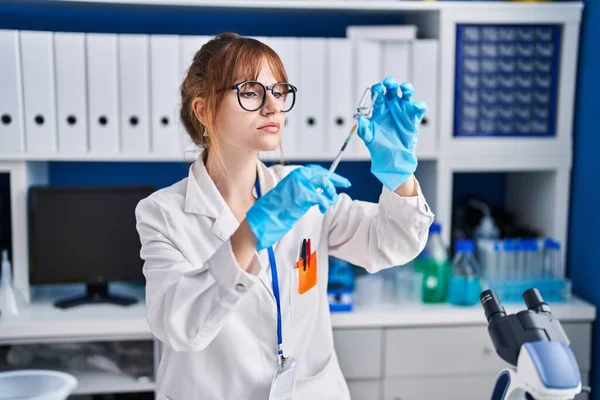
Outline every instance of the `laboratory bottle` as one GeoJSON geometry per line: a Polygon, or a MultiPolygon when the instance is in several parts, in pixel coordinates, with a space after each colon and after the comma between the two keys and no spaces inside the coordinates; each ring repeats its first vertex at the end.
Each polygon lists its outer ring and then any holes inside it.
{"type": "Polygon", "coordinates": [[[479,275],[480,269],[474,255],[474,242],[469,239],[458,239],[455,244],[455,255],[452,264],[452,274],[450,280],[448,298],[449,303],[462,306],[470,306],[479,303],[479,296],[482,290],[479,275]]]}
{"type": "Polygon", "coordinates": [[[441,226],[438,222],[433,222],[429,229],[429,236],[425,247],[415,261],[415,267],[422,275],[421,299],[423,303],[442,303],[447,301],[447,292],[450,267],[446,249],[441,236],[441,226]]]}
{"type": "Polygon", "coordinates": [[[0,285],[0,310],[3,314],[10,315],[17,315],[18,313],[17,303],[13,286],[11,263],[8,258],[8,253],[7,249],[2,251],[0,266],[2,275],[0,285]]]}
{"type": "Polygon", "coordinates": [[[468,203],[473,207],[479,209],[483,215],[478,226],[474,230],[474,240],[494,240],[499,238],[499,229],[495,224],[489,208],[485,203],[480,201],[471,199],[468,203]]]}

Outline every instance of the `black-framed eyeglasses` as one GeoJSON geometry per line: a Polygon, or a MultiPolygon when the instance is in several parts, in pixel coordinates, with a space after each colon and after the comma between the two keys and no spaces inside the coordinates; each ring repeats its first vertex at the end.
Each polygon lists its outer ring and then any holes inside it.
{"type": "Polygon", "coordinates": [[[226,90],[236,90],[239,104],[245,111],[256,111],[260,109],[265,105],[267,92],[271,92],[275,100],[279,105],[279,111],[283,112],[287,112],[291,110],[295,103],[297,88],[293,85],[286,82],[281,82],[271,86],[266,86],[257,81],[243,81],[225,89],[226,90]]]}

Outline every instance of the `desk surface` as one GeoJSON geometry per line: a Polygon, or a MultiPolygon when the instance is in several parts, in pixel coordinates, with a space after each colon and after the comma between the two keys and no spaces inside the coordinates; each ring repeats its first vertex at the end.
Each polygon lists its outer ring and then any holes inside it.
{"type": "MultiPolygon", "coordinates": [[[[152,338],[146,320],[146,307],[142,301],[129,307],[124,307],[105,304],[85,305],[66,310],[59,309],[53,306],[52,302],[56,297],[47,294],[35,297],[30,305],[21,305],[19,315],[13,316],[2,314],[0,318],[0,343],[60,341],[143,340],[152,338]]],[[[347,328],[374,328],[391,327],[469,325],[483,325],[487,323],[481,306],[465,307],[458,307],[447,304],[433,305],[416,304],[405,304],[385,305],[369,309],[360,309],[347,313],[332,313],[332,324],[334,329],[347,328]]],[[[560,303],[550,304],[552,313],[563,322],[590,322],[595,319],[596,308],[588,302],[575,298],[568,303],[560,303]]],[[[524,309],[524,305],[505,305],[508,314],[524,309]]],[[[136,294],[141,299],[141,291],[136,294]]]]}

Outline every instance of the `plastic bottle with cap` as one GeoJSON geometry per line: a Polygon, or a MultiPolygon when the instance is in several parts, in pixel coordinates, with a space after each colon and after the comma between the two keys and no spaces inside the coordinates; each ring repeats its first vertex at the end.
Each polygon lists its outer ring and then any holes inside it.
{"type": "Polygon", "coordinates": [[[481,269],[480,274],[480,278],[486,281],[493,280],[492,277],[499,275],[498,271],[499,265],[499,253],[496,249],[497,241],[500,235],[499,229],[495,224],[489,208],[484,202],[471,199],[469,205],[481,211],[483,215],[479,223],[474,230],[473,237],[476,242],[475,255],[480,264],[481,269]]]}
{"type": "Polygon", "coordinates": [[[479,303],[479,295],[482,289],[479,277],[479,266],[474,256],[474,242],[469,239],[458,239],[455,244],[456,253],[452,265],[452,275],[450,279],[448,298],[448,302],[455,305],[464,306],[471,306],[479,303]]]}
{"type": "Polygon", "coordinates": [[[485,203],[477,200],[471,199],[468,203],[473,207],[480,210],[483,214],[479,224],[474,231],[474,239],[478,240],[483,239],[487,239],[494,240],[499,238],[499,229],[495,224],[489,208],[485,203]]]}
{"type": "Polygon", "coordinates": [[[8,315],[18,315],[18,309],[13,285],[11,263],[9,260],[7,250],[3,250],[2,253],[1,267],[2,275],[0,285],[0,311],[8,315]]]}
{"type": "Polygon", "coordinates": [[[421,299],[423,303],[442,303],[447,301],[447,291],[450,268],[446,249],[441,236],[441,226],[438,222],[433,222],[429,229],[429,237],[426,245],[415,261],[415,268],[423,275],[422,280],[421,299]]]}

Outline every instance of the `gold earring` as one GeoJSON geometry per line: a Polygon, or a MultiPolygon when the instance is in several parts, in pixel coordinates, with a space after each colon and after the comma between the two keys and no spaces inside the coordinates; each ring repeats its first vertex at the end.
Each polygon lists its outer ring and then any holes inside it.
{"type": "Polygon", "coordinates": [[[208,137],[209,136],[208,132],[209,131],[205,129],[204,133],[203,134],[204,137],[208,137]]]}

